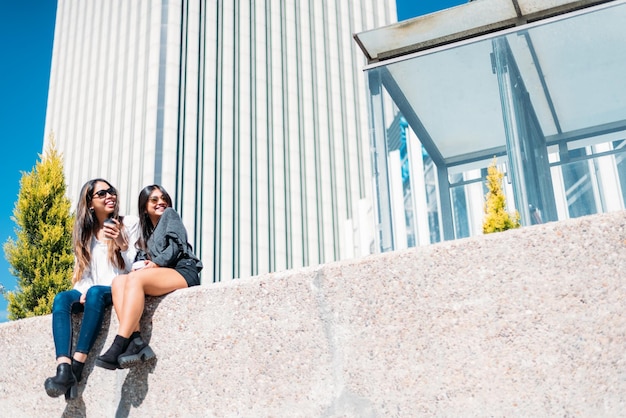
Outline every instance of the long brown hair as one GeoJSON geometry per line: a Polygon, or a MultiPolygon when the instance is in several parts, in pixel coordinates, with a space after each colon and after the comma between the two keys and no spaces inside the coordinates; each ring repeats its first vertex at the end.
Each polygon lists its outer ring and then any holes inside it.
{"type": "Polygon", "coordinates": [[[143,188],[139,195],[138,202],[139,225],[140,229],[140,236],[136,244],[137,248],[142,250],[148,255],[147,245],[147,241],[154,229],[146,208],[151,193],[156,189],[162,192],[163,196],[168,207],[172,207],[172,201],[170,196],[162,186],[154,184],[143,188]]]}
{"type": "MultiPolygon", "coordinates": [[[[73,284],[79,281],[91,262],[91,241],[99,226],[99,222],[95,214],[90,208],[91,203],[95,186],[99,182],[105,183],[111,188],[115,189],[109,182],[101,178],[96,178],[89,181],[82,186],[77,205],[75,222],[73,230],[73,239],[74,251],[76,258],[76,263],[72,280],[73,284]]],[[[112,240],[107,241],[109,262],[120,269],[124,269],[125,263],[120,250],[112,240]]],[[[118,218],[119,204],[119,200],[116,198],[115,208],[113,213],[113,217],[118,218]]],[[[123,219],[119,219],[122,230],[123,228],[123,219]]]]}

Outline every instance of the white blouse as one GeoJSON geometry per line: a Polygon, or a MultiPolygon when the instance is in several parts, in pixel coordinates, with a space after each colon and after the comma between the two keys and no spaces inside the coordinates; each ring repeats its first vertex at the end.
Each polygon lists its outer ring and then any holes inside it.
{"type": "Polygon", "coordinates": [[[121,253],[125,263],[125,267],[120,269],[111,264],[108,259],[108,252],[107,242],[98,241],[93,235],[91,242],[91,261],[81,278],[74,284],[74,288],[84,294],[91,286],[98,285],[110,286],[114,277],[119,275],[128,273],[131,269],[136,253],[135,243],[139,236],[139,218],[134,215],[124,216],[123,220],[128,244],[128,250],[121,253]]]}

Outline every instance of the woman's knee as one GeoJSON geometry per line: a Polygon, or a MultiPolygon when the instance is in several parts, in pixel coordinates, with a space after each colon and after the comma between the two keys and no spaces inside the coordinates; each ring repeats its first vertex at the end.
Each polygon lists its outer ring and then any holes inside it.
{"type": "Polygon", "coordinates": [[[112,282],[111,287],[113,295],[119,294],[123,293],[127,280],[128,276],[126,275],[122,275],[114,278],[112,282]]]}
{"type": "Polygon", "coordinates": [[[53,312],[65,309],[69,310],[72,304],[78,301],[80,297],[80,293],[74,290],[69,290],[67,291],[59,292],[55,297],[53,301],[53,312]]]}
{"type": "Polygon", "coordinates": [[[111,303],[111,287],[107,286],[93,286],[88,289],[86,296],[85,303],[88,304],[97,303],[103,305],[107,305],[111,303]]]}
{"type": "Polygon", "coordinates": [[[126,282],[124,287],[126,290],[139,288],[143,288],[145,280],[150,276],[143,274],[144,270],[138,270],[140,271],[131,272],[127,275],[128,279],[124,281],[126,282]]]}

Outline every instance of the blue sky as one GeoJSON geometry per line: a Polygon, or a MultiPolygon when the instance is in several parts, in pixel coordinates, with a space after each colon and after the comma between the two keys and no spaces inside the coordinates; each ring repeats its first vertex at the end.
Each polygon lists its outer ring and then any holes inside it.
{"type": "Polygon", "coordinates": [[[448,8],[460,5],[468,2],[468,0],[397,0],[396,3],[397,7],[398,21],[405,20],[414,17],[423,15],[448,8]]]}
{"type": "MultiPolygon", "coordinates": [[[[9,237],[15,237],[14,229],[15,225],[11,217],[20,186],[20,180],[23,172],[30,172],[39,158],[43,145],[45,117],[56,8],[56,0],[2,0],[0,4],[0,54],[3,58],[0,67],[0,137],[4,156],[0,169],[0,184],[3,197],[0,201],[0,242],[3,246],[9,237]]],[[[468,0],[397,0],[398,21],[466,3],[468,0]]],[[[16,281],[9,271],[9,266],[2,251],[0,255],[0,283],[8,290],[15,290],[16,281]]],[[[0,322],[5,322],[7,314],[7,303],[4,297],[0,297],[0,322]]]]}
{"type": "MultiPolygon", "coordinates": [[[[43,147],[45,116],[56,7],[56,0],[21,0],[17,1],[3,0],[0,4],[0,55],[2,59],[0,66],[0,143],[3,147],[3,157],[0,166],[0,185],[3,197],[0,201],[0,244],[4,245],[9,236],[15,237],[14,230],[15,225],[11,218],[19,190],[19,183],[23,172],[30,172],[38,159],[43,147]]],[[[0,256],[0,282],[7,290],[14,290],[17,281],[11,274],[2,249],[0,256]]],[[[7,301],[0,295],[0,322],[6,321],[7,301]]]]}

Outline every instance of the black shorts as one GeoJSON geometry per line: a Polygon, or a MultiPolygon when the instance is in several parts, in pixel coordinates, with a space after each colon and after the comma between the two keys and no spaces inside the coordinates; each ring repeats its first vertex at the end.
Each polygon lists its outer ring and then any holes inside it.
{"type": "Polygon", "coordinates": [[[200,284],[199,275],[195,260],[188,258],[181,258],[173,268],[180,274],[181,274],[187,283],[188,287],[194,286],[200,284]]]}

